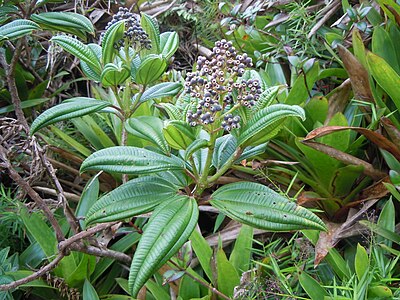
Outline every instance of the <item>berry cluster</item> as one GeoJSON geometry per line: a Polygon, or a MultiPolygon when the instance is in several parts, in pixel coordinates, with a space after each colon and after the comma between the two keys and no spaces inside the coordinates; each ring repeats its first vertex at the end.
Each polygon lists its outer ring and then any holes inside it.
{"type": "MultiPolygon", "coordinates": [[[[215,121],[217,113],[235,104],[235,101],[241,105],[249,108],[253,106],[260,96],[261,90],[259,80],[250,80],[238,79],[244,74],[245,68],[252,67],[252,59],[245,54],[241,55],[237,53],[235,48],[230,41],[223,40],[216,42],[209,59],[203,56],[199,56],[197,61],[196,72],[188,73],[185,84],[186,89],[190,96],[197,99],[196,111],[189,111],[187,114],[187,120],[191,126],[195,126],[199,124],[208,125],[215,121]]],[[[240,117],[236,116],[228,116],[222,123],[221,127],[228,131],[239,127],[240,117]]]]}
{"type": "Polygon", "coordinates": [[[122,20],[125,20],[125,30],[123,39],[119,40],[114,47],[118,49],[124,46],[124,41],[127,37],[132,45],[137,45],[142,48],[151,49],[151,41],[146,33],[141,26],[138,15],[132,13],[126,8],[120,7],[118,13],[114,15],[111,21],[107,25],[105,29],[106,30],[114,24],[122,20]]]}
{"type": "Polygon", "coordinates": [[[224,116],[224,121],[220,122],[222,127],[225,131],[229,131],[236,128],[240,128],[240,116],[233,116],[232,114],[228,114],[224,116]]]}

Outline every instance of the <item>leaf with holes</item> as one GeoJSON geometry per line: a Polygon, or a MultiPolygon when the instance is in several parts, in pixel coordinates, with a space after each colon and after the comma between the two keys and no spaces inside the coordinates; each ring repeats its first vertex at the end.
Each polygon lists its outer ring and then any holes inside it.
{"type": "Polygon", "coordinates": [[[305,208],[299,206],[265,186],[257,183],[245,182],[239,182],[225,185],[213,193],[210,200],[211,205],[219,209],[220,211],[236,221],[258,228],[271,231],[286,231],[308,229],[326,230],[324,223],[314,214],[305,208]]]}
{"type": "Polygon", "coordinates": [[[89,66],[97,73],[95,74],[101,74],[101,69],[100,62],[96,54],[90,47],[84,44],[78,40],[72,37],[65,35],[58,35],[60,36],[55,36],[50,40],[57,44],[65,50],[78,58],[83,61],[89,66]]]}
{"type": "Polygon", "coordinates": [[[32,135],[40,129],[54,123],[65,120],[69,120],[73,118],[79,117],[95,112],[99,111],[104,108],[111,105],[109,102],[85,97],[76,97],[68,100],[47,110],[37,117],[34,121],[31,126],[30,133],[32,135]]]}
{"type": "Polygon", "coordinates": [[[102,197],[90,208],[86,216],[86,225],[96,223],[109,222],[121,220],[152,211],[158,205],[177,195],[177,188],[168,181],[156,176],[146,176],[131,180],[115,189],[102,197]]]}
{"type": "Polygon", "coordinates": [[[36,30],[40,29],[39,25],[29,20],[15,20],[13,21],[0,27],[0,41],[7,40],[5,39],[12,40],[13,40],[24,36],[28,34],[31,34],[33,30],[36,30]]]}
{"type": "Polygon", "coordinates": [[[238,138],[238,144],[242,146],[255,146],[264,143],[269,140],[275,135],[277,134],[283,123],[288,117],[298,117],[304,120],[305,118],[305,111],[300,107],[295,105],[275,104],[261,110],[254,114],[253,116],[243,127],[238,138]]]}
{"type": "Polygon", "coordinates": [[[160,118],[155,117],[151,116],[140,116],[136,118],[131,118],[127,120],[125,127],[126,127],[127,131],[133,135],[146,140],[152,143],[160,148],[164,153],[169,154],[170,152],[170,148],[167,142],[164,137],[163,132],[163,123],[160,118]]]}
{"type": "Polygon", "coordinates": [[[92,154],[82,163],[80,171],[83,172],[90,170],[102,170],[107,172],[127,174],[138,175],[150,174],[162,171],[177,170],[183,170],[185,165],[184,161],[172,155],[168,156],[145,149],[128,146],[117,146],[103,149],[92,154]]]}
{"type": "Polygon", "coordinates": [[[43,29],[59,31],[76,35],[83,39],[86,39],[85,33],[89,33],[94,35],[95,31],[93,25],[90,20],[83,15],[71,12],[43,12],[45,13],[33,14],[31,17],[32,20],[40,24],[43,29]]]}
{"type": "Polygon", "coordinates": [[[193,231],[197,223],[199,213],[196,200],[195,199],[180,195],[159,205],[153,213],[148,223],[145,228],[133,258],[130,270],[129,279],[129,288],[132,297],[136,297],[139,291],[149,278],[176,253],[179,249],[187,240],[193,231]]]}

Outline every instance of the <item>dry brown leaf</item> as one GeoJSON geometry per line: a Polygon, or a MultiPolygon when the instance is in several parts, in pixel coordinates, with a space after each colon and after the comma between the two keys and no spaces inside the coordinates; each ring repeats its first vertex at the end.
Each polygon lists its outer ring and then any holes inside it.
{"type": "Polygon", "coordinates": [[[356,99],[364,101],[373,102],[373,98],[370,87],[369,80],[369,76],[367,71],[361,63],[357,59],[353,54],[344,47],[340,45],[338,45],[339,54],[342,60],[346,70],[349,75],[352,87],[356,99]]]}
{"type": "Polygon", "coordinates": [[[328,100],[329,105],[328,108],[328,114],[326,119],[323,125],[327,125],[334,115],[339,112],[343,112],[348,102],[350,95],[351,88],[351,84],[350,79],[346,79],[341,85],[334,90],[328,100]]]}
{"type": "Polygon", "coordinates": [[[348,165],[355,165],[364,167],[363,173],[371,177],[376,180],[380,179],[386,176],[385,173],[375,169],[372,165],[368,163],[363,160],[344,152],[327,145],[307,140],[303,140],[302,143],[310,147],[326,154],[348,165]]]}
{"type": "Polygon", "coordinates": [[[393,143],[385,137],[378,133],[368,129],[360,127],[342,126],[325,126],[316,129],[310,132],[303,141],[308,141],[337,131],[348,130],[350,129],[356,131],[364,136],[379,147],[389,152],[395,156],[400,161],[400,149],[393,143]]]}
{"type": "Polygon", "coordinates": [[[392,122],[389,118],[383,117],[382,117],[380,121],[393,143],[399,148],[400,148],[400,131],[392,122]]]}

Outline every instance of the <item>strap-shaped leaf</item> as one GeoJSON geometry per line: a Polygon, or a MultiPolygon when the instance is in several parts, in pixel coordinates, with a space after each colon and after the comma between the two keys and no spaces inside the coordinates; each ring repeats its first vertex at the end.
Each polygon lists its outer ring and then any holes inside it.
{"type": "Polygon", "coordinates": [[[150,16],[144,13],[142,13],[141,20],[141,25],[144,30],[148,35],[150,40],[151,40],[151,49],[147,49],[141,50],[146,54],[152,53],[155,54],[159,54],[160,52],[160,33],[157,21],[150,16]]]}
{"type": "Polygon", "coordinates": [[[89,66],[97,73],[100,75],[101,69],[100,63],[97,56],[92,49],[78,40],[72,37],[65,35],[60,35],[58,36],[54,36],[51,41],[59,45],[66,51],[70,53],[86,63],[89,66]]]}
{"type": "Polygon", "coordinates": [[[19,38],[31,33],[34,30],[36,30],[40,29],[39,25],[32,21],[28,20],[15,20],[13,21],[0,27],[0,41],[7,39],[11,40],[19,38]]]}
{"type": "Polygon", "coordinates": [[[120,21],[115,23],[109,27],[105,33],[103,38],[102,41],[102,54],[103,64],[105,65],[108,63],[112,63],[114,58],[118,51],[114,47],[115,43],[119,41],[119,40],[123,38],[123,34],[125,30],[125,22],[126,21],[122,20],[120,21]]]}
{"type": "Polygon", "coordinates": [[[179,44],[179,37],[177,33],[175,32],[165,32],[160,35],[160,48],[162,52],[162,54],[167,60],[172,57],[178,48],[179,44]]]}
{"type": "Polygon", "coordinates": [[[177,170],[184,170],[184,161],[172,155],[170,156],[163,155],[146,149],[127,146],[117,146],[103,149],[94,153],[84,160],[81,166],[81,172],[89,170],[102,170],[109,172],[137,175],[149,174],[162,171],[177,170]]]}
{"type": "MultiPolygon", "coordinates": [[[[53,30],[57,30],[62,32],[74,34],[78,31],[83,33],[87,32],[88,33],[94,34],[95,31],[93,25],[90,20],[83,15],[71,12],[43,12],[45,13],[35,14],[31,16],[32,20],[40,24],[43,28],[53,30]]],[[[84,33],[79,36],[85,38],[84,33]]]]}
{"type": "Polygon", "coordinates": [[[153,86],[146,90],[142,95],[140,99],[140,103],[153,99],[174,96],[179,93],[183,86],[179,83],[169,82],[163,82],[165,83],[160,83],[153,86]]]}
{"type": "Polygon", "coordinates": [[[116,221],[131,217],[154,210],[154,208],[162,202],[166,201],[177,194],[177,189],[173,184],[159,177],[153,176],[146,176],[131,180],[115,189],[102,197],[90,208],[86,216],[86,224],[116,221]]]}
{"type": "Polygon", "coordinates": [[[271,231],[286,231],[308,229],[326,230],[324,223],[314,214],[305,208],[299,206],[265,186],[257,183],[245,182],[239,182],[237,183],[227,184],[213,193],[210,202],[212,205],[231,218],[239,222],[258,228],[271,231]]]}
{"type": "Polygon", "coordinates": [[[131,266],[129,277],[129,288],[131,295],[135,298],[140,289],[153,274],[172,257],[187,240],[194,229],[198,219],[198,208],[195,199],[184,196],[177,196],[173,200],[166,201],[158,206],[151,217],[144,231],[134,255],[131,266]]]}
{"type": "Polygon", "coordinates": [[[34,121],[31,126],[30,134],[32,135],[40,129],[44,127],[57,122],[74,118],[86,115],[100,110],[106,107],[112,105],[108,102],[86,97],[76,97],[68,100],[47,110],[37,117],[34,121]]]}
{"type": "Polygon", "coordinates": [[[277,127],[281,125],[281,121],[288,117],[299,117],[305,120],[305,115],[304,110],[300,107],[296,105],[275,104],[269,107],[263,109],[254,114],[253,116],[243,128],[238,138],[238,144],[243,146],[247,146],[253,143],[250,139],[259,133],[264,130],[269,132],[274,131],[277,127]]]}
{"type": "Polygon", "coordinates": [[[164,137],[163,132],[163,123],[160,118],[155,117],[151,116],[140,116],[136,118],[130,118],[126,123],[126,128],[128,132],[138,137],[149,141],[160,148],[164,153],[169,154],[170,148],[167,142],[164,137]]]}

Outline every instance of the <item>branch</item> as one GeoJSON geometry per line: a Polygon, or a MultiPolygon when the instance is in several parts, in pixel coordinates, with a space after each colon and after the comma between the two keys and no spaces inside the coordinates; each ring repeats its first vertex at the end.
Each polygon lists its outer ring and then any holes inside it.
{"type": "Polygon", "coordinates": [[[7,83],[17,119],[24,127],[27,133],[29,131],[29,127],[23,112],[21,105],[21,101],[19,97],[14,75],[16,66],[20,55],[22,50],[22,40],[19,40],[16,45],[11,61],[9,65],[7,64],[5,56],[2,54],[0,54],[0,63],[3,67],[6,73],[7,83]]]}
{"type": "Polygon", "coordinates": [[[127,263],[131,263],[131,258],[127,255],[123,253],[107,249],[102,249],[91,246],[86,246],[81,240],[85,238],[93,235],[98,232],[108,228],[114,225],[119,222],[113,222],[109,223],[105,223],[99,224],[94,227],[88,229],[77,234],[66,240],[60,242],[58,246],[59,252],[54,260],[34,273],[26,277],[7,284],[0,285],[0,291],[10,290],[19,286],[30,282],[34,280],[39,278],[56,267],[63,257],[68,256],[71,250],[78,251],[99,256],[109,257],[127,263]]]}
{"type": "Polygon", "coordinates": [[[40,196],[19,174],[13,167],[7,157],[7,152],[5,148],[0,145],[0,159],[4,161],[4,166],[8,171],[10,176],[17,184],[20,187],[33,199],[40,209],[42,209],[46,217],[49,221],[55,231],[58,242],[64,240],[64,236],[60,226],[49,207],[46,205],[44,201],[40,196]]]}
{"type": "Polygon", "coordinates": [[[5,291],[16,288],[21,285],[28,283],[41,277],[48,272],[55,268],[65,255],[64,253],[59,253],[55,259],[45,266],[44,266],[39,270],[28,276],[18,280],[12,282],[8,284],[4,284],[0,285],[0,291],[5,291]]]}

